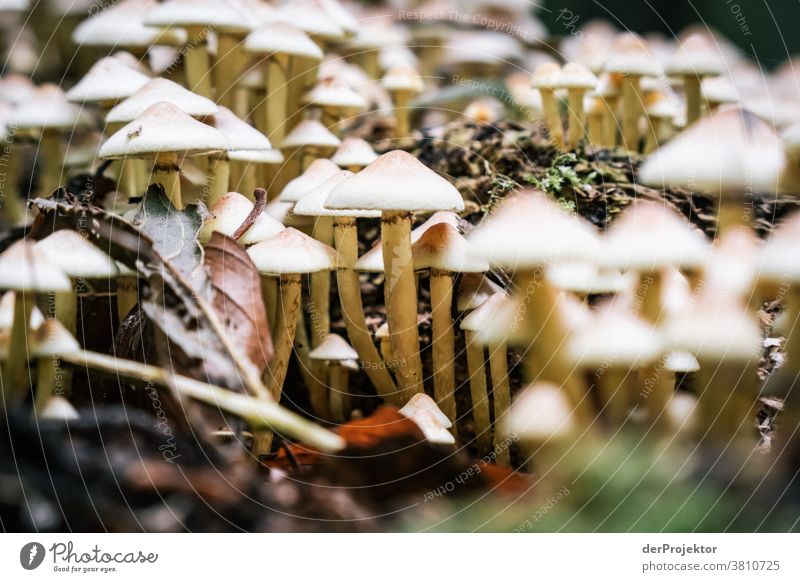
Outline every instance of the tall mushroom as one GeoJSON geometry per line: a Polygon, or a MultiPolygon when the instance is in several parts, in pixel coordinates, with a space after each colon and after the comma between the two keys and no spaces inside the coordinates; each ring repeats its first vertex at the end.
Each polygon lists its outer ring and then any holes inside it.
{"type": "Polygon", "coordinates": [[[100,150],[100,158],[142,157],[154,159],[151,183],[161,185],[174,207],[180,210],[184,208],[181,193],[179,156],[184,155],[203,154],[213,151],[221,151],[229,148],[229,142],[219,131],[192,118],[176,106],[166,102],[159,102],[149,107],[137,118],[123,127],[109,138],[100,150]]]}
{"type": "Polygon", "coordinates": [[[446,223],[438,223],[424,232],[412,246],[412,258],[415,270],[430,269],[430,289],[432,320],[432,355],[434,394],[436,400],[450,420],[455,420],[456,415],[455,400],[455,338],[452,314],[453,306],[453,282],[455,273],[483,273],[489,270],[489,263],[482,259],[475,258],[469,243],[461,235],[456,228],[446,223]]]}
{"type": "Polygon", "coordinates": [[[558,99],[555,91],[560,88],[560,81],[561,69],[557,63],[548,62],[541,65],[534,71],[532,78],[532,87],[539,90],[541,96],[545,119],[550,136],[554,146],[559,149],[565,145],[563,127],[558,99]]]}
{"type": "Polygon", "coordinates": [[[576,149],[580,142],[584,138],[586,131],[584,103],[584,97],[590,91],[595,89],[598,83],[598,78],[588,69],[579,63],[567,63],[560,72],[559,85],[568,91],[568,130],[567,147],[572,150],[576,149]]]}
{"type": "Polygon", "coordinates": [[[668,75],[675,76],[682,78],[687,104],[687,125],[694,123],[702,115],[702,102],[701,83],[703,78],[720,76],[725,70],[726,65],[723,56],[716,50],[707,36],[698,34],[693,34],[683,40],[675,54],[666,63],[665,70],[668,75]]]}
{"type": "MultiPolygon", "coordinates": [[[[294,213],[300,216],[315,216],[319,220],[333,220],[333,230],[334,248],[342,255],[343,265],[336,272],[342,315],[350,340],[364,366],[365,371],[381,396],[391,402],[396,398],[396,386],[389,372],[383,364],[367,327],[361,296],[361,287],[358,274],[353,268],[358,258],[358,236],[356,222],[357,218],[380,217],[380,211],[346,210],[333,210],[325,208],[324,203],[331,191],[351,174],[346,171],[340,171],[312,189],[295,203],[294,213]]],[[[326,171],[327,165],[321,165],[319,167],[326,171]]]]}
{"type": "Polygon", "coordinates": [[[385,294],[388,320],[394,354],[402,364],[397,368],[400,388],[406,401],[415,393],[424,391],[417,322],[417,295],[410,241],[412,213],[416,211],[463,210],[464,203],[458,191],[447,181],[426,167],[413,156],[403,151],[396,150],[384,154],[363,170],[337,186],[328,197],[325,207],[338,210],[381,210],[381,243],[386,273],[385,294]]]}

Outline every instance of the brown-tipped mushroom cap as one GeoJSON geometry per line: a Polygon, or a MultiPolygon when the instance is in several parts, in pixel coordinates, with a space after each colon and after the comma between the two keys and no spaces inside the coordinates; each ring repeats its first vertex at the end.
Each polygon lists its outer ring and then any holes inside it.
{"type": "Polygon", "coordinates": [[[319,186],[329,179],[341,172],[340,168],[329,160],[320,158],[310,164],[306,170],[299,176],[290,181],[283,189],[278,198],[281,202],[296,202],[307,193],[319,186]]]}
{"type": "Polygon", "coordinates": [[[105,253],[78,233],[68,229],[63,229],[57,231],[36,243],[36,247],[50,263],[57,265],[64,273],[73,278],[86,278],[90,279],[113,278],[120,273],[114,261],[105,253]]]}
{"type": "Polygon", "coordinates": [[[217,105],[212,101],[187,89],[168,79],[158,78],[151,80],[139,90],[110,110],[106,117],[106,123],[125,123],[133,120],[140,116],[151,106],[160,102],[167,102],[179,108],[187,114],[196,117],[204,117],[217,114],[218,110],[217,105]]]}
{"type": "Polygon", "coordinates": [[[58,266],[48,261],[44,254],[33,242],[23,239],[15,243],[0,255],[0,289],[33,292],[70,291],[72,287],[69,278],[58,266]]]}
{"type": "MultiPolygon", "coordinates": [[[[210,210],[212,216],[206,221],[198,234],[198,240],[205,242],[209,240],[214,231],[231,237],[240,227],[253,209],[253,202],[237,192],[229,192],[217,201],[210,210]]],[[[244,245],[255,244],[268,239],[282,232],[285,228],[282,224],[270,216],[266,212],[262,212],[248,230],[236,241],[244,245]]]]}
{"type": "Polygon", "coordinates": [[[247,251],[260,273],[268,275],[295,274],[303,274],[335,269],[344,262],[339,253],[332,248],[292,228],[288,228],[276,236],[250,247],[247,251]]]}
{"type": "Polygon", "coordinates": [[[102,147],[99,154],[103,158],[146,157],[160,153],[177,153],[198,154],[229,149],[229,143],[223,134],[213,128],[194,119],[175,105],[165,102],[159,102],[149,107],[137,118],[123,127],[109,138],[102,147]]]}
{"type": "Polygon", "coordinates": [[[458,231],[455,227],[445,223],[440,223],[428,228],[412,246],[413,265],[416,270],[427,269],[435,269],[457,273],[474,272],[484,272],[489,270],[489,265],[486,260],[476,256],[470,244],[458,231]]]}
{"type": "Polygon", "coordinates": [[[401,150],[394,150],[381,156],[363,170],[344,182],[334,189],[326,202],[326,207],[333,209],[358,209],[408,212],[446,210],[461,211],[464,207],[464,202],[457,189],[446,180],[425,166],[415,157],[401,150]]]}
{"type": "Polygon", "coordinates": [[[545,194],[534,190],[524,190],[505,199],[468,237],[476,253],[493,264],[514,268],[529,268],[557,261],[580,260],[593,260],[598,255],[600,246],[599,236],[591,224],[576,216],[568,214],[545,194]]]}
{"type": "Polygon", "coordinates": [[[346,340],[337,334],[328,334],[318,346],[309,353],[309,357],[316,360],[331,361],[358,360],[358,354],[346,340]]]}
{"type": "Polygon", "coordinates": [[[95,63],[83,78],[66,93],[67,100],[74,103],[111,103],[127,98],[139,90],[150,81],[149,77],[125,64],[118,57],[106,57],[95,63]]]}

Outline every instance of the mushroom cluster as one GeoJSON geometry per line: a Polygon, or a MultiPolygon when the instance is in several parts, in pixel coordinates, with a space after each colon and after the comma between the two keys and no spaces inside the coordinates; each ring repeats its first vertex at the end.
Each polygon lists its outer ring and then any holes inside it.
{"type": "MultiPolygon", "coordinates": [[[[519,37],[435,17],[454,2],[420,3],[417,19],[404,20],[392,9],[330,0],[269,3],[262,0],[121,0],[74,24],[73,42],[101,57],[66,90],[13,73],[0,77],[0,125],[12,163],[4,176],[2,217],[11,232],[0,255],[2,407],[16,406],[32,395],[37,413],[72,419],[70,365],[133,375],[133,365],[85,349],[83,299],[105,285],[117,303],[120,319],[134,310],[141,272],[117,262],[85,232],[34,228],[22,200],[63,199],[70,178],[91,174],[113,180],[114,187],[80,200],[144,230],[148,216],[140,210],[162,189],[174,214],[202,205],[203,227],[183,234],[190,244],[210,245],[216,233],[231,238],[260,276],[259,296],[273,336],[274,354],[251,396],[151,371],[161,382],[249,421],[253,455],[269,454],[278,429],[329,451],[342,444],[337,436],[278,407],[301,386],[318,424],[341,424],[363,413],[366,399],[398,407],[437,446],[467,445],[505,465],[548,467],[565,442],[624,427],[663,436],[684,429],[692,417],[697,439],[754,447],[754,419],[765,385],[758,373],[764,340],[757,309],[778,294],[784,301],[785,365],[769,382],[785,393],[800,365],[800,340],[793,328],[800,309],[799,214],[788,215],[764,242],[754,234],[752,196],[796,193],[800,184],[800,116],[794,74],[784,69],[767,78],[715,33],[686,32],[673,43],[591,23],[561,41],[558,59],[543,49],[548,34],[535,17],[512,2],[471,2],[509,29],[529,31],[519,37]],[[546,189],[512,185],[478,213],[468,185],[432,169],[432,156],[415,155],[418,145],[438,140],[449,121],[488,127],[520,109],[533,113],[526,128],[546,155],[607,151],[631,161],[635,178],[650,188],[632,188],[626,208],[602,230],[557,202],[546,189]],[[660,192],[681,187],[701,192],[717,201],[718,227],[713,240],[699,230],[660,192]],[[465,99],[484,78],[502,81],[507,93],[465,99]],[[520,441],[519,451],[501,442],[506,435],[520,441]]],[[[791,431],[800,420],[790,397],[785,412],[791,431]]]]}

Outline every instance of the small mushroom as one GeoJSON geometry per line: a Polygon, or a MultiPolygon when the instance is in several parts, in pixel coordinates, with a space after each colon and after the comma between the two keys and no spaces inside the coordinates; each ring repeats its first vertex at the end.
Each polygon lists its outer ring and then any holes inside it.
{"type": "Polygon", "coordinates": [[[563,128],[559,104],[555,91],[560,88],[561,67],[557,63],[549,62],[541,65],[534,71],[532,79],[532,86],[540,91],[545,119],[551,140],[556,148],[562,148],[565,143],[563,128]]]}
{"type": "Polygon", "coordinates": [[[594,90],[598,83],[598,78],[588,69],[579,63],[567,63],[560,72],[559,79],[559,86],[568,90],[568,111],[569,117],[567,147],[572,150],[576,149],[585,135],[585,121],[584,98],[589,91],[594,90]]]}
{"type": "Polygon", "coordinates": [[[409,105],[411,99],[424,90],[424,82],[416,70],[408,66],[399,66],[387,71],[381,81],[392,97],[396,124],[396,130],[395,134],[397,138],[407,137],[410,133],[411,128],[410,119],[412,110],[409,105]]]}
{"type": "Polygon", "coordinates": [[[675,54],[667,61],[665,69],[668,75],[682,77],[687,101],[687,125],[694,123],[702,115],[702,102],[701,83],[704,77],[715,77],[722,74],[725,70],[725,62],[723,56],[717,51],[706,35],[693,34],[683,40],[675,54]]]}
{"type": "Polygon", "coordinates": [[[413,397],[398,411],[411,420],[420,428],[429,443],[442,445],[455,445],[455,438],[448,429],[452,427],[451,421],[437,406],[433,399],[423,393],[413,395],[413,397]]]}
{"type": "Polygon", "coordinates": [[[374,151],[368,142],[360,138],[354,137],[346,137],[342,142],[337,150],[329,160],[341,168],[354,173],[359,171],[377,159],[378,155],[374,151]]]}
{"type": "Polygon", "coordinates": [[[328,370],[330,398],[329,403],[332,419],[336,422],[344,422],[347,418],[347,402],[349,398],[349,370],[343,363],[358,359],[358,353],[341,336],[334,334],[329,334],[320,344],[311,351],[309,355],[312,360],[327,362],[328,370]]]}

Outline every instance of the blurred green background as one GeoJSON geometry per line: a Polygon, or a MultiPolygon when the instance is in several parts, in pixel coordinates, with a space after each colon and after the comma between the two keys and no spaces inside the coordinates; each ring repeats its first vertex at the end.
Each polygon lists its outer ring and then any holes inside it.
{"type": "Polygon", "coordinates": [[[772,69],[792,55],[800,54],[800,35],[795,27],[800,23],[800,2],[795,0],[569,0],[546,0],[539,14],[552,33],[557,34],[564,28],[557,20],[560,10],[569,10],[579,17],[581,24],[593,18],[602,18],[613,22],[617,27],[639,32],[657,31],[674,38],[686,25],[699,24],[716,29],[742,48],[745,53],[758,58],[765,68],[772,69]]]}

